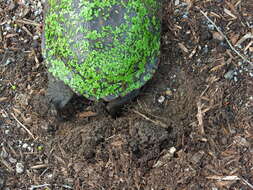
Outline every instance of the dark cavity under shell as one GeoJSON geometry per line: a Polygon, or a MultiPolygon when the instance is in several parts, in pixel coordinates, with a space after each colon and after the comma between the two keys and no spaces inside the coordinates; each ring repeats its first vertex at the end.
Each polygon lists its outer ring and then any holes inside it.
{"type": "Polygon", "coordinates": [[[55,77],[61,80],[75,92],[88,98],[93,100],[98,99],[102,99],[109,101],[118,97],[122,97],[133,91],[143,86],[153,75],[157,67],[160,47],[160,20],[158,14],[162,4],[157,0],[48,0],[45,13],[45,23],[42,41],[42,50],[48,66],[48,71],[55,77]]]}

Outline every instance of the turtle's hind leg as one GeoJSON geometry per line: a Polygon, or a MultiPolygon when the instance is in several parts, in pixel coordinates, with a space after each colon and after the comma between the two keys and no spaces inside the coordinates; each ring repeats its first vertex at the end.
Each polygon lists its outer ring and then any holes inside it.
{"type": "Polygon", "coordinates": [[[49,73],[48,74],[48,87],[46,95],[49,100],[49,102],[53,104],[56,108],[57,109],[61,109],[65,107],[66,105],[70,100],[73,97],[74,93],[68,86],[64,84],[64,82],[55,78],[49,73]]]}

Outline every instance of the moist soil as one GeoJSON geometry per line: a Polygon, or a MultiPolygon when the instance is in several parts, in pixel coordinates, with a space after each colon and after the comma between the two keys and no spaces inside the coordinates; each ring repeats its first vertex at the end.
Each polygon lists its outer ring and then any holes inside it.
{"type": "Polygon", "coordinates": [[[162,23],[161,54],[159,68],[154,76],[142,90],[137,99],[124,106],[119,117],[113,118],[104,111],[102,103],[95,103],[84,98],[75,96],[65,108],[57,113],[45,99],[47,84],[47,73],[40,49],[43,13],[43,1],[22,1],[2,0],[0,4],[0,189],[8,190],[17,189],[73,189],[77,190],[120,189],[161,190],[194,189],[253,189],[253,123],[252,118],[253,106],[253,4],[251,0],[239,1],[232,0],[220,1],[197,1],[184,0],[166,1],[163,6],[162,23]],[[214,25],[208,19],[214,21],[214,25]]]}

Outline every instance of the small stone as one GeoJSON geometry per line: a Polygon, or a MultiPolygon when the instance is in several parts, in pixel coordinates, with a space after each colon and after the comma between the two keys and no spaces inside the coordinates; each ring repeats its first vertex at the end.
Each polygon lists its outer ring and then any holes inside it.
{"type": "Polygon", "coordinates": [[[3,148],[0,154],[1,158],[5,158],[4,159],[8,157],[8,155],[7,151],[3,148]]]}
{"type": "Polygon", "coordinates": [[[158,99],[159,104],[160,103],[163,103],[165,101],[165,97],[164,96],[160,96],[158,99]]]}
{"type": "Polygon", "coordinates": [[[171,147],[169,150],[169,153],[172,155],[174,155],[175,151],[176,153],[176,148],[175,147],[171,147]]]}
{"type": "Polygon", "coordinates": [[[37,35],[36,34],[33,38],[33,40],[35,40],[39,39],[39,36],[37,35]]]}
{"type": "Polygon", "coordinates": [[[22,146],[22,148],[26,149],[27,147],[28,149],[28,144],[26,143],[25,142],[22,146]]]}
{"type": "Polygon", "coordinates": [[[16,165],[16,173],[18,174],[22,174],[24,171],[24,165],[21,163],[19,161],[16,165]]]}
{"type": "Polygon", "coordinates": [[[33,151],[33,148],[30,146],[28,146],[27,149],[30,153],[31,152],[33,151]]]}
{"type": "Polygon", "coordinates": [[[10,25],[8,24],[6,24],[5,29],[6,31],[10,31],[11,29],[10,25]]]}
{"type": "Polygon", "coordinates": [[[44,176],[49,179],[51,179],[53,176],[53,174],[51,173],[47,174],[44,176]]]}
{"type": "Polygon", "coordinates": [[[234,71],[232,70],[228,71],[224,76],[225,79],[231,80],[232,79],[234,75],[234,71]]]}
{"type": "Polygon", "coordinates": [[[14,158],[12,157],[9,157],[9,162],[14,164],[15,163],[18,161],[14,158]]]}
{"type": "Polygon", "coordinates": [[[5,129],[5,135],[8,135],[10,131],[8,128],[6,131],[5,129]]]}
{"type": "Polygon", "coordinates": [[[208,24],[208,29],[210,30],[214,30],[214,28],[215,28],[213,24],[208,24]]]}

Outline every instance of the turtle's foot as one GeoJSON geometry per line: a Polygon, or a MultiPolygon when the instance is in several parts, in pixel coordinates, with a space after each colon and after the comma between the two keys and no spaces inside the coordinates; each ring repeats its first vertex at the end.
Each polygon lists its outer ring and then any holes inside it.
{"type": "Polygon", "coordinates": [[[61,81],[56,79],[49,73],[48,76],[48,87],[46,95],[50,103],[52,103],[56,108],[57,109],[61,109],[65,107],[66,105],[70,100],[73,97],[74,93],[70,88],[61,81]]]}
{"type": "Polygon", "coordinates": [[[128,103],[134,99],[139,95],[140,91],[138,88],[137,90],[135,90],[131,92],[125,96],[124,97],[120,97],[107,103],[106,108],[106,109],[110,115],[114,118],[115,118],[120,115],[121,109],[124,105],[128,103]]]}

